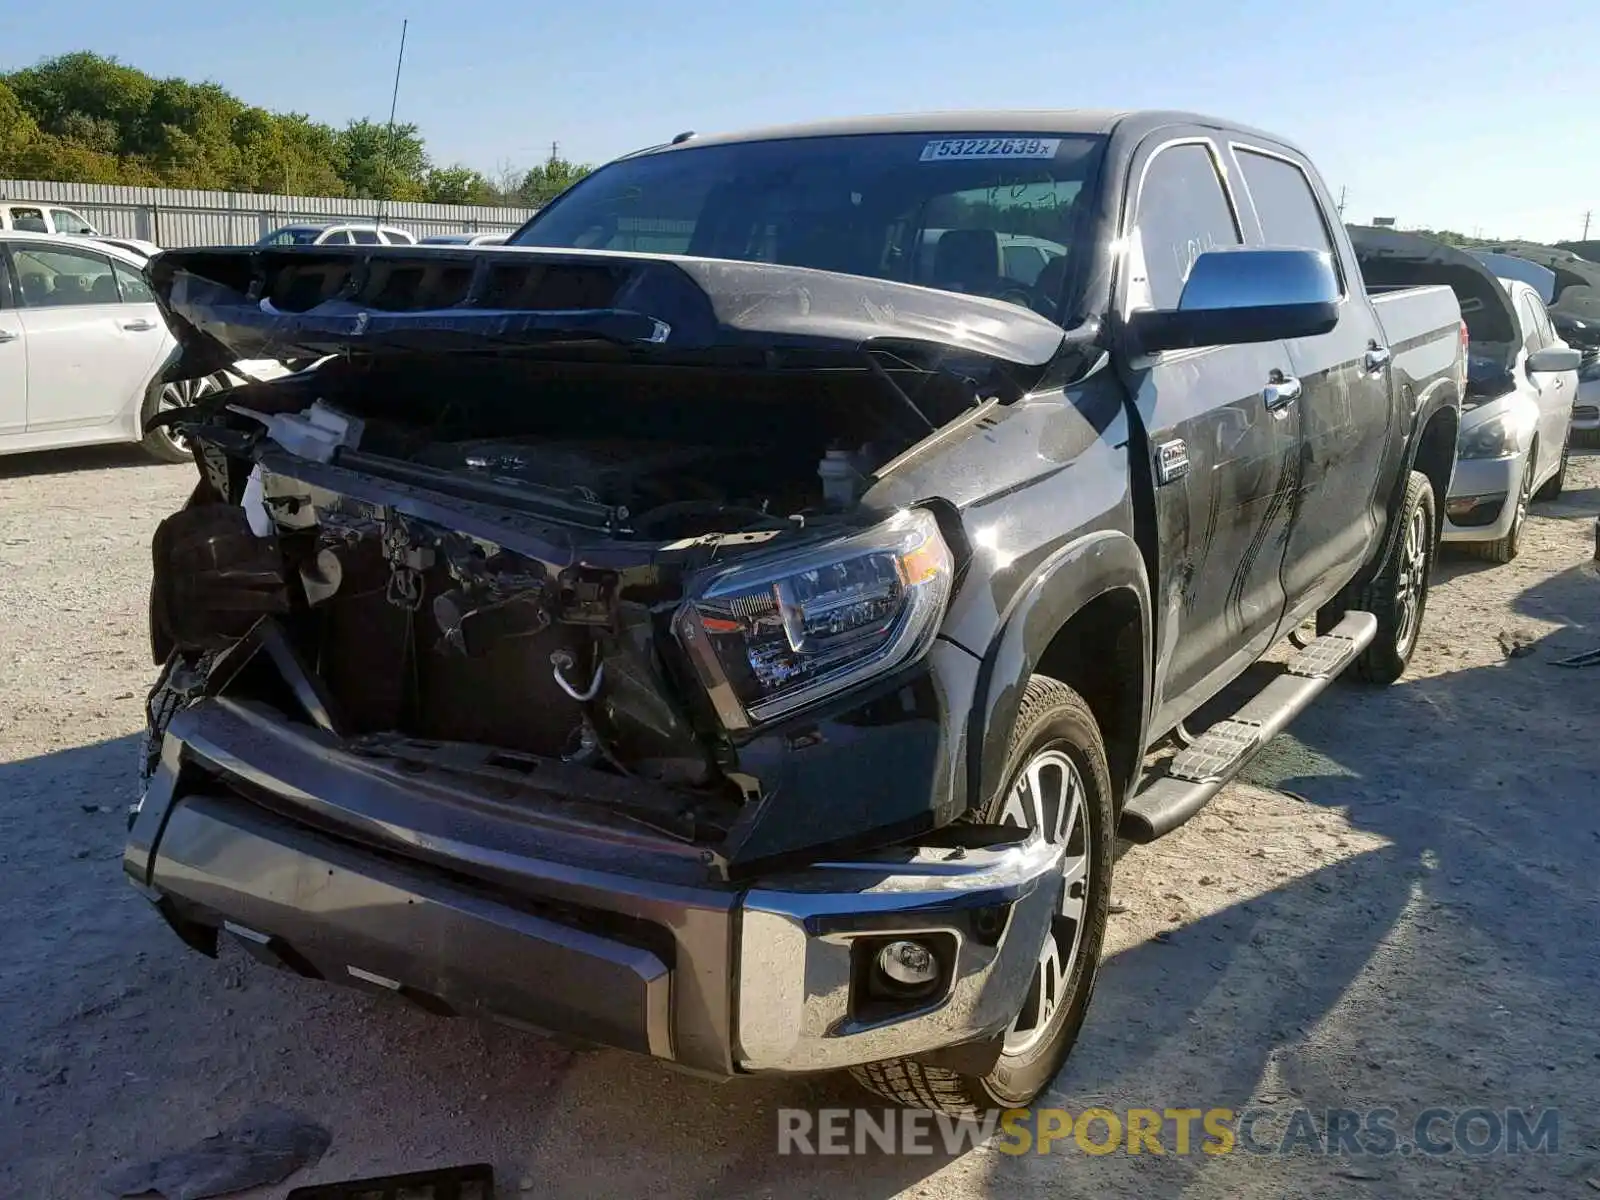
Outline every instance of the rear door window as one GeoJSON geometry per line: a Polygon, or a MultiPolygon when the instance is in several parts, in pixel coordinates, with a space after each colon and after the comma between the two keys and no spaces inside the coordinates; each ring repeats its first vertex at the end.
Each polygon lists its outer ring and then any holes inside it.
{"type": "Polygon", "coordinates": [[[1332,254],[1333,246],[1321,208],[1307,177],[1298,165],[1280,158],[1239,148],[1237,157],[1262,230],[1265,246],[1316,250],[1332,254]]]}
{"type": "Polygon", "coordinates": [[[11,227],[18,231],[45,233],[50,232],[43,209],[34,207],[13,206],[10,210],[11,227]]]}
{"type": "Polygon", "coordinates": [[[327,245],[347,245],[351,243],[351,238],[349,233],[345,231],[336,231],[323,238],[320,244],[327,245]]]}
{"type": "Polygon", "coordinates": [[[1201,253],[1240,246],[1243,239],[1208,145],[1201,143],[1183,143],[1164,147],[1149,162],[1139,194],[1137,213],[1138,251],[1143,260],[1130,268],[1130,298],[1133,307],[1150,306],[1159,310],[1176,309],[1189,271],[1201,253]]]}
{"type": "Polygon", "coordinates": [[[368,245],[380,244],[380,238],[375,230],[354,230],[351,235],[355,244],[368,245]]]}

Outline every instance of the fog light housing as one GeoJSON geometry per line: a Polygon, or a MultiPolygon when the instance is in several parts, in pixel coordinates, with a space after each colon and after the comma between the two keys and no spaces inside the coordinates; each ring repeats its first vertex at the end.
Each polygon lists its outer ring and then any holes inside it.
{"type": "Polygon", "coordinates": [[[920,989],[933,985],[941,975],[938,960],[932,949],[920,941],[898,940],[889,943],[882,948],[877,957],[877,967],[887,980],[902,988],[920,989]]]}

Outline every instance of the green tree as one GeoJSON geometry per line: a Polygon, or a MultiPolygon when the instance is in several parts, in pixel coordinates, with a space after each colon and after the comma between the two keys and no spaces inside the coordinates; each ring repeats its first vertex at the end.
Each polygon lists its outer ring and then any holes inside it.
{"type": "Polygon", "coordinates": [[[589,170],[556,157],[527,173],[502,166],[493,180],[462,164],[434,167],[415,124],[397,125],[391,138],[387,125],[362,118],[337,130],[302,113],[276,113],[248,105],[215,82],[155,78],[109,57],[76,51],[0,76],[0,177],[107,183],[167,185],[202,189],[496,204],[542,203],[589,170]]]}
{"type": "Polygon", "coordinates": [[[517,190],[517,200],[529,207],[540,208],[593,170],[592,166],[575,164],[558,156],[553,147],[551,155],[545,163],[534,167],[527,172],[517,190]]]}
{"type": "Polygon", "coordinates": [[[350,195],[363,198],[417,200],[425,196],[425,178],[430,166],[425,147],[415,124],[395,125],[391,133],[389,126],[365,119],[350,122],[337,136],[340,172],[350,195]]]}
{"type": "Polygon", "coordinates": [[[114,144],[83,143],[87,149],[103,153],[122,154],[138,152],[134,142],[149,109],[157,83],[151,77],[112,58],[106,58],[85,51],[63,55],[11,74],[5,80],[43,132],[76,141],[90,129],[97,140],[109,130],[114,144]]]}
{"type": "Polygon", "coordinates": [[[499,202],[499,193],[482,173],[459,164],[447,167],[431,167],[424,180],[427,200],[437,203],[474,204],[493,204],[499,202]]]}
{"type": "Polygon", "coordinates": [[[13,90],[4,82],[0,80],[0,176],[15,177],[22,154],[42,136],[36,122],[23,106],[13,90]]]}

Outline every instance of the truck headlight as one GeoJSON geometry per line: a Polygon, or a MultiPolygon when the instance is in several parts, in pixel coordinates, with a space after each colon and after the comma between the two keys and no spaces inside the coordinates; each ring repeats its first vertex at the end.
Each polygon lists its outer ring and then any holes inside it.
{"type": "Polygon", "coordinates": [[[1463,460],[1497,458],[1518,452],[1521,448],[1520,441],[1520,423],[1511,412],[1505,412],[1494,416],[1473,425],[1463,428],[1458,439],[1458,457],[1463,460]]]}
{"type": "Polygon", "coordinates": [[[927,650],[939,627],[953,583],[954,561],[933,516],[925,510],[906,510],[880,526],[791,555],[733,569],[717,577],[682,606],[674,620],[675,632],[726,729],[740,730],[764,723],[914,660],[927,650]]]}

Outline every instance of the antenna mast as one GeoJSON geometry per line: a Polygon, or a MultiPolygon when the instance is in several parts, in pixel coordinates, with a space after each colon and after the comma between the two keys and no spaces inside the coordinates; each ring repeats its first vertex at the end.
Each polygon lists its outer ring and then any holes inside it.
{"type": "Polygon", "coordinates": [[[381,225],[384,217],[384,203],[390,198],[389,194],[392,190],[392,178],[395,141],[395,125],[398,95],[408,24],[408,18],[402,21],[402,33],[394,80],[388,125],[383,194],[379,199],[377,218],[376,224],[381,225]]]}

